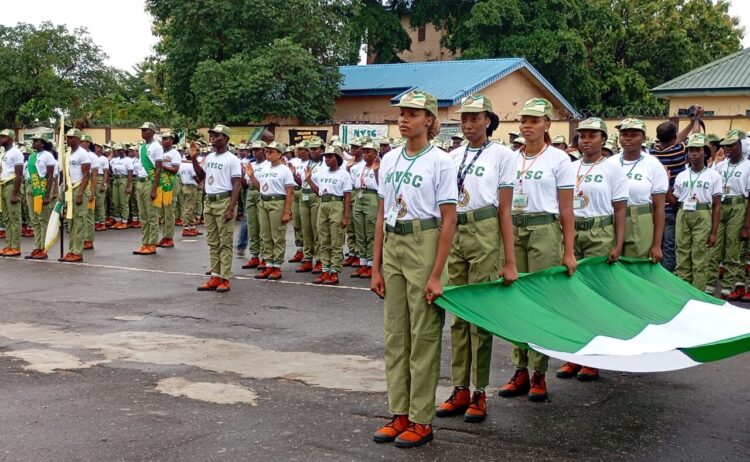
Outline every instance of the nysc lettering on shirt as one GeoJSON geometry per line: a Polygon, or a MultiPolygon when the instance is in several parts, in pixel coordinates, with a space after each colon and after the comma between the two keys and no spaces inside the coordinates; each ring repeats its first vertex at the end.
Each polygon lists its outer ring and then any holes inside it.
{"type": "Polygon", "coordinates": [[[395,183],[397,184],[402,183],[406,185],[410,185],[416,188],[420,188],[423,182],[423,176],[409,172],[395,171],[397,172],[391,172],[386,175],[385,182],[387,184],[395,183]],[[403,176],[403,180],[401,179],[403,176]]]}

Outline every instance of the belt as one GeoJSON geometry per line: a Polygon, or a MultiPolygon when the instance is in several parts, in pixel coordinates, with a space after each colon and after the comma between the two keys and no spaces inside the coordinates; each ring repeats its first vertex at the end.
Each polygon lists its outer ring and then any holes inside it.
{"type": "Polygon", "coordinates": [[[745,203],[745,197],[743,196],[726,196],[728,197],[724,197],[721,201],[722,204],[727,205],[745,203]]]}
{"type": "Polygon", "coordinates": [[[197,185],[191,184],[182,184],[183,188],[196,188],[197,190],[197,185]]]}
{"type": "Polygon", "coordinates": [[[485,220],[492,218],[497,218],[498,214],[497,208],[494,206],[488,206],[465,212],[457,213],[457,224],[460,225],[477,222],[485,220]]]}
{"type": "Polygon", "coordinates": [[[138,178],[138,182],[144,182],[148,181],[148,178],[144,178],[140,177],[138,178]]]}
{"type": "Polygon", "coordinates": [[[303,189],[299,186],[295,186],[294,189],[294,191],[300,191],[303,189]]]}
{"type": "Polygon", "coordinates": [[[512,214],[513,225],[516,227],[521,227],[543,225],[553,223],[557,221],[557,216],[553,214],[541,213],[537,214],[512,214]]]}
{"type": "Polygon", "coordinates": [[[261,195],[261,200],[265,202],[279,201],[287,199],[285,195],[261,195]]]}
{"type": "Polygon", "coordinates": [[[602,217],[580,218],[576,218],[575,223],[575,227],[576,231],[586,231],[590,230],[594,228],[603,228],[611,225],[615,222],[612,216],[600,216],[602,217]]]}
{"type": "Polygon", "coordinates": [[[210,202],[214,202],[222,199],[231,197],[231,192],[222,192],[224,193],[212,194],[206,194],[206,200],[210,202]]]}
{"type": "MultiPolygon", "coordinates": [[[[711,210],[711,205],[707,203],[700,203],[696,205],[696,211],[701,210],[711,210]]],[[[682,209],[683,209],[683,203],[679,203],[679,208],[682,209]]]]}
{"type": "Polygon", "coordinates": [[[343,202],[344,198],[340,196],[330,195],[331,194],[328,194],[321,196],[321,202],[343,202]]]}
{"type": "Polygon", "coordinates": [[[303,188],[302,191],[305,194],[311,194],[313,193],[312,189],[307,188],[303,188]]]}
{"type": "Polygon", "coordinates": [[[114,176],[113,174],[113,178],[117,179],[121,178],[125,178],[128,176],[126,175],[119,175],[115,174],[114,176]]]}
{"type": "Polygon", "coordinates": [[[627,207],[627,216],[642,215],[652,213],[652,209],[650,204],[641,205],[631,206],[627,207]]]}
{"type": "Polygon", "coordinates": [[[377,195],[378,193],[379,192],[375,189],[364,189],[364,188],[359,190],[359,193],[364,194],[370,194],[377,195]]]}
{"type": "Polygon", "coordinates": [[[386,231],[392,233],[399,235],[404,235],[413,234],[415,226],[416,224],[423,231],[439,228],[440,224],[440,219],[432,217],[427,219],[406,221],[397,221],[395,226],[390,226],[386,225],[386,231]]]}

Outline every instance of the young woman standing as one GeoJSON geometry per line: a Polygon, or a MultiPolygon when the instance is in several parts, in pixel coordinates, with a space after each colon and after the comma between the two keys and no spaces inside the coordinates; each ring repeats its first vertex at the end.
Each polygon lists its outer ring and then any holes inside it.
{"type": "Polygon", "coordinates": [[[133,158],[127,157],[123,146],[118,143],[114,143],[113,148],[114,152],[114,156],[110,163],[114,179],[112,184],[113,186],[112,196],[113,208],[113,215],[116,223],[111,229],[120,230],[127,229],[128,211],[128,202],[132,189],[134,173],[134,169],[133,158]]]}
{"type": "Polygon", "coordinates": [[[266,268],[254,278],[277,280],[282,278],[281,266],[284,261],[286,246],[286,233],[287,223],[292,219],[291,212],[295,181],[283,155],[285,147],[282,143],[274,141],[267,146],[266,157],[268,164],[257,176],[250,164],[247,168],[247,173],[250,180],[260,193],[260,201],[258,207],[258,215],[260,227],[260,235],[263,245],[263,254],[266,259],[266,268]]]}
{"type": "Polygon", "coordinates": [[[376,228],[371,290],[384,299],[385,363],[389,405],[393,420],[373,434],[374,442],[383,443],[395,441],[397,447],[406,448],[419,446],[433,440],[432,424],[435,414],[435,394],[439,377],[442,329],[444,322],[444,311],[431,303],[443,293],[442,275],[451,247],[456,227],[456,205],[457,199],[456,170],[449,156],[429,143],[439,132],[437,101],[433,95],[416,89],[404,95],[396,106],[400,107],[399,129],[407,145],[383,158],[379,174],[379,208],[376,228]]]}
{"type": "Polygon", "coordinates": [[[358,165],[354,165],[350,171],[354,182],[353,186],[357,191],[357,199],[354,208],[354,219],[356,236],[356,241],[361,244],[359,248],[359,267],[350,277],[368,279],[372,276],[375,225],[377,220],[378,202],[377,194],[378,184],[378,178],[377,174],[380,166],[380,159],[378,153],[378,147],[371,141],[363,144],[361,148],[364,162],[358,165]]]}
{"type": "MultiPolygon", "coordinates": [[[[577,259],[606,256],[611,264],[619,259],[623,245],[626,225],[626,211],[628,196],[626,176],[617,163],[609,161],[603,154],[603,148],[608,139],[607,127],[601,118],[589,118],[580,123],[576,130],[579,135],[579,149],[583,157],[572,164],[572,168],[576,172],[573,204],[576,228],[574,250],[577,259]]],[[[565,379],[575,377],[582,381],[590,381],[599,378],[599,370],[567,362],[557,372],[557,377],[565,379]]]]}
{"type": "Polygon", "coordinates": [[[706,151],[708,150],[706,136],[700,133],[696,133],[689,136],[686,142],[689,167],[677,175],[672,193],[679,206],[676,223],[676,275],[701,291],[705,290],[709,271],[710,249],[716,245],[720,220],[722,213],[722,197],[726,186],[720,173],[705,166],[706,151]]]}
{"type": "MultiPolygon", "coordinates": [[[[577,266],[574,250],[575,226],[573,208],[574,171],[568,155],[563,151],[552,147],[549,132],[552,114],[552,105],[547,99],[535,98],[526,102],[521,113],[520,131],[524,139],[524,146],[516,152],[517,177],[513,194],[515,253],[518,271],[526,273],[538,271],[562,264],[567,268],[568,275],[573,275],[577,266]]],[[[546,373],[548,366],[548,357],[533,350],[526,350],[513,346],[512,359],[516,370],[509,382],[499,389],[500,396],[507,397],[517,396],[528,393],[529,401],[543,401],[547,398],[546,373]],[[529,366],[535,371],[530,378],[528,370],[529,366]]]]}
{"type": "Polygon", "coordinates": [[[317,225],[320,253],[320,260],[322,264],[322,273],[314,282],[315,284],[332,285],[339,285],[339,277],[343,264],[342,259],[344,235],[346,229],[350,222],[352,181],[349,172],[342,168],[343,162],[342,150],[337,146],[329,146],[325,149],[324,156],[325,168],[314,178],[310,169],[305,170],[306,179],[310,187],[320,198],[317,225]]]}
{"type": "MultiPolygon", "coordinates": [[[[508,285],[517,279],[511,209],[516,170],[514,153],[508,148],[489,139],[499,124],[499,117],[493,112],[490,100],[481,95],[474,95],[464,101],[460,110],[462,135],[469,142],[449,153],[457,170],[458,207],[458,224],[447,266],[448,284],[452,286],[479,283],[494,280],[500,274],[508,285]]],[[[454,389],[450,397],[438,407],[436,416],[445,417],[462,414],[467,422],[480,422],[486,418],[486,398],[485,389],[489,384],[493,334],[454,316],[451,327],[452,372],[454,389]],[[470,379],[474,383],[475,391],[470,395],[470,379]]]]}
{"type": "Polygon", "coordinates": [[[651,259],[653,263],[659,263],[663,256],[661,246],[665,223],[665,197],[669,185],[667,173],[659,160],[649,155],[644,154],[642,146],[646,135],[646,126],[641,120],[628,118],[617,126],[622,153],[612,157],[611,161],[620,166],[628,181],[628,199],[626,231],[622,255],[631,258],[651,259]]]}
{"type": "MultiPolygon", "coordinates": [[[[319,260],[319,240],[317,225],[317,216],[320,203],[318,195],[313,192],[304,176],[301,179],[301,188],[300,213],[302,224],[304,259],[295,272],[299,273],[312,272],[312,274],[322,274],[322,265],[319,260]]],[[[325,144],[320,137],[313,137],[308,140],[309,159],[302,165],[311,171],[313,179],[324,168],[322,156],[325,144]]]]}

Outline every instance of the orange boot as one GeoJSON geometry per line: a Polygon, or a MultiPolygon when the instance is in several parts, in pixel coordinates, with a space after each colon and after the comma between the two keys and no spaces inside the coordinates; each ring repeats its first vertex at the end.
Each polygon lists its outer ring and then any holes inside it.
{"type": "Polygon", "coordinates": [[[529,374],[527,369],[517,369],[509,382],[501,387],[498,393],[500,397],[511,397],[520,396],[527,393],[530,388],[530,381],[529,374]]]}
{"type": "Polygon", "coordinates": [[[579,372],[583,366],[569,362],[567,362],[556,371],[556,377],[562,379],[567,379],[575,377],[579,372]]]}
{"type": "Polygon", "coordinates": [[[542,402],[546,400],[548,395],[547,390],[546,384],[545,373],[543,372],[535,371],[531,378],[531,382],[528,397],[529,400],[535,402],[542,402]]]}
{"type": "Polygon", "coordinates": [[[242,265],[242,269],[254,269],[258,267],[260,263],[260,259],[257,257],[253,257],[249,260],[248,260],[246,264],[242,265]]]}
{"type": "Polygon", "coordinates": [[[282,277],[281,268],[277,267],[274,267],[271,273],[268,278],[270,280],[280,280],[282,277]]]}
{"type": "Polygon", "coordinates": [[[85,241],[84,244],[83,249],[86,250],[93,250],[94,248],[93,242],[91,241],[85,241]]]}
{"type": "Polygon", "coordinates": [[[338,285],[339,283],[339,276],[338,272],[334,271],[331,271],[327,279],[323,281],[322,282],[323,285],[338,285]]]}
{"type": "Polygon", "coordinates": [[[323,272],[322,265],[322,261],[321,263],[320,261],[315,264],[311,274],[322,274],[323,272]]]}
{"type": "Polygon", "coordinates": [[[486,394],[480,390],[475,390],[472,396],[471,403],[466,411],[464,418],[465,421],[471,423],[478,423],[484,421],[487,415],[486,394]]]}
{"type": "Polygon", "coordinates": [[[290,263],[298,263],[302,261],[304,257],[304,255],[302,251],[298,250],[292,258],[287,261],[290,263]]]}
{"type": "Polygon", "coordinates": [[[207,282],[197,288],[198,291],[215,291],[224,282],[220,277],[212,276],[207,282]]]}
{"type": "Polygon", "coordinates": [[[399,448],[412,448],[421,446],[433,440],[433,436],[432,425],[424,425],[411,422],[407,429],[396,438],[395,442],[395,446],[399,448]]]}
{"type": "Polygon", "coordinates": [[[406,431],[410,423],[407,415],[394,415],[390,422],[376,431],[373,436],[373,440],[377,443],[387,443],[395,441],[398,436],[405,431],[406,431]]]}
{"type": "Polygon", "coordinates": [[[269,278],[273,272],[274,268],[270,267],[265,267],[267,268],[260,272],[262,273],[257,274],[254,278],[260,280],[269,278]]]}
{"type": "Polygon", "coordinates": [[[297,273],[302,273],[311,272],[313,269],[313,265],[311,261],[307,260],[306,260],[301,263],[301,265],[294,271],[297,273]]]}
{"type": "Polygon", "coordinates": [[[595,368],[583,367],[577,375],[577,379],[584,382],[597,380],[599,377],[599,370],[595,368]]]}
{"type": "Polygon", "coordinates": [[[436,411],[436,417],[449,417],[465,413],[471,403],[471,398],[469,389],[466,387],[454,387],[453,392],[447,400],[439,405],[436,411]]]}
{"type": "Polygon", "coordinates": [[[315,284],[323,284],[330,276],[331,275],[327,272],[323,272],[313,282],[315,284]]]}
{"type": "Polygon", "coordinates": [[[229,280],[225,279],[220,280],[222,281],[220,285],[216,288],[216,291],[220,293],[228,292],[230,291],[230,287],[229,280]]]}
{"type": "Polygon", "coordinates": [[[367,268],[366,266],[360,266],[355,272],[350,275],[351,278],[360,278],[363,273],[366,272],[367,268]]]}

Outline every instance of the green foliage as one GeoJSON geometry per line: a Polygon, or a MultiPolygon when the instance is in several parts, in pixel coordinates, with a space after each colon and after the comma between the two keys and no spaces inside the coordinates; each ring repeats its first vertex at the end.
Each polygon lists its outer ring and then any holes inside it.
{"type": "MultiPolygon", "coordinates": [[[[362,43],[366,45],[368,54],[374,56],[374,63],[394,63],[400,61],[397,55],[401,52],[410,49],[411,43],[409,36],[401,24],[399,15],[395,8],[384,5],[379,0],[360,0],[359,8],[351,19],[350,28],[353,35],[352,43],[357,44],[362,43]]],[[[353,56],[352,60],[356,62],[357,56],[353,56]]],[[[360,51],[356,48],[355,52],[360,51]]]]}
{"type": "Polygon", "coordinates": [[[524,56],[568,99],[576,106],[599,110],[610,107],[629,108],[654,108],[661,105],[650,93],[650,89],[693,69],[740,49],[741,32],[737,19],[729,16],[727,0],[461,0],[415,0],[411,2],[397,2],[402,12],[410,11],[412,24],[434,23],[447,33],[443,44],[453,51],[461,50],[463,59],[524,56]]]}
{"type": "Polygon", "coordinates": [[[161,39],[156,51],[163,57],[160,68],[167,100],[180,114],[197,119],[238,123],[255,121],[275,111],[287,112],[286,106],[299,107],[299,115],[305,122],[330,118],[332,105],[339,89],[329,84],[338,78],[338,65],[356,62],[359,44],[349,25],[360,3],[346,0],[289,0],[282,2],[268,2],[264,0],[147,0],[147,7],[154,18],[154,30],[161,39]],[[260,106],[244,107],[242,102],[248,101],[260,106]],[[269,50],[292,55],[269,55],[269,50]],[[223,101],[231,110],[219,107],[218,101],[223,101]]]}
{"type": "Polygon", "coordinates": [[[74,111],[106,93],[109,86],[109,71],[103,63],[106,56],[99,47],[93,44],[85,29],[68,30],[65,26],[55,26],[46,21],[38,26],[19,24],[12,27],[0,25],[0,60],[3,64],[3,77],[0,81],[0,112],[4,126],[15,126],[35,123],[39,121],[46,123],[60,110],[74,111]]]}

